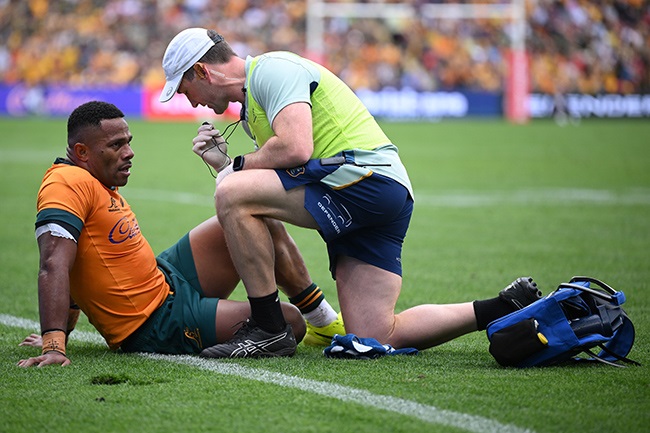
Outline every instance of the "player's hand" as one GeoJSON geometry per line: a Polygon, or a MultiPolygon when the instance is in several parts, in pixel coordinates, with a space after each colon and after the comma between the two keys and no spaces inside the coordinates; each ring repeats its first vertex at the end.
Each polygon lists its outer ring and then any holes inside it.
{"type": "Polygon", "coordinates": [[[27,346],[38,347],[38,348],[42,347],[42,339],[41,335],[33,333],[28,336],[20,343],[19,342],[19,346],[27,346]]]}
{"type": "Polygon", "coordinates": [[[42,367],[48,365],[58,365],[65,366],[70,365],[71,361],[67,357],[61,353],[56,351],[51,351],[39,356],[26,359],[19,361],[17,365],[21,367],[25,368],[33,366],[42,367]]]}
{"type": "Polygon", "coordinates": [[[227,153],[227,143],[221,135],[219,130],[216,129],[210,124],[206,122],[198,128],[197,135],[193,140],[193,152],[200,156],[206,163],[212,167],[219,173],[231,163],[231,160],[227,153]]]}

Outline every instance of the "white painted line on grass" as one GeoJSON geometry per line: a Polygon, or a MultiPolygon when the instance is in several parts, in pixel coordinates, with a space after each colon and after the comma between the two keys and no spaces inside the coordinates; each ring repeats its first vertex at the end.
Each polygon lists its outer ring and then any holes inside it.
{"type": "Polygon", "coordinates": [[[142,200],[166,203],[173,203],[187,205],[191,205],[214,208],[214,196],[207,194],[200,194],[188,192],[151,189],[131,188],[127,186],[120,188],[120,192],[131,204],[135,200],[142,200]]]}
{"type": "Polygon", "coordinates": [[[350,403],[355,403],[363,406],[391,412],[401,415],[416,418],[424,422],[456,428],[476,433],[532,433],[532,431],[512,425],[503,424],[487,418],[442,409],[412,401],[390,396],[374,394],[368,391],[326,382],[312,380],[256,368],[245,367],[237,364],[185,355],[181,356],[176,356],[152,354],[142,354],[148,358],[168,361],[192,366],[224,375],[230,375],[285,387],[297,389],[350,403]]]}
{"type": "MultiPolygon", "coordinates": [[[[437,194],[415,191],[415,200],[416,206],[451,208],[468,208],[523,204],[534,205],[556,205],[561,204],[567,206],[596,205],[617,205],[621,206],[650,205],[650,188],[629,188],[621,191],[602,189],[570,188],[532,188],[509,191],[450,191],[437,194]]],[[[187,192],[176,192],[164,190],[131,188],[127,186],[120,190],[129,201],[140,200],[175,203],[209,207],[214,208],[214,201],[212,195],[187,192]]]]}
{"type": "MultiPolygon", "coordinates": [[[[16,327],[25,329],[31,332],[38,333],[40,332],[40,324],[34,321],[5,314],[0,314],[0,324],[11,327],[16,327]]],[[[74,339],[85,342],[97,343],[108,347],[102,336],[96,332],[90,332],[75,330],[72,335],[74,339]]]]}
{"type": "MultiPolygon", "coordinates": [[[[327,382],[312,380],[256,368],[246,367],[235,363],[201,358],[195,356],[181,355],[140,354],[143,358],[172,362],[198,368],[220,374],[240,377],[244,379],[262,382],[312,393],[350,403],[354,403],[363,406],[391,412],[401,415],[415,418],[428,423],[457,428],[475,433],[534,433],[530,430],[521,428],[513,425],[503,424],[488,418],[446,410],[408,400],[385,395],[374,394],[368,391],[327,382]]],[[[38,330],[40,325],[36,322],[0,313],[0,324],[32,330],[38,330]]],[[[81,341],[106,344],[98,333],[74,331],[73,338],[81,341]]]]}
{"type": "Polygon", "coordinates": [[[37,165],[41,165],[45,169],[49,168],[49,167],[58,155],[56,151],[48,150],[41,150],[17,148],[11,148],[9,149],[0,149],[0,164],[6,164],[6,165],[18,163],[18,164],[37,165]]]}
{"type": "Polygon", "coordinates": [[[594,205],[650,205],[650,189],[644,188],[630,188],[620,191],[603,189],[569,188],[532,188],[503,191],[465,191],[461,190],[445,192],[437,194],[415,192],[415,204],[431,207],[457,208],[472,207],[482,207],[502,205],[559,205],[571,206],[594,205]]]}

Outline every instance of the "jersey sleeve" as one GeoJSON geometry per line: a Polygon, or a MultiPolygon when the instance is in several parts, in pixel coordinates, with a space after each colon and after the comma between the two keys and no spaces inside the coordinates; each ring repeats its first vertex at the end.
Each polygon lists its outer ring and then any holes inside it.
{"type": "Polygon", "coordinates": [[[311,104],[311,94],[320,81],[320,71],[312,64],[306,60],[286,53],[269,53],[260,58],[254,72],[254,76],[251,80],[251,90],[258,103],[264,110],[271,125],[277,115],[284,107],[297,102],[305,102],[311,104]]]}
{"type": "Polygon", "coordinates": [[[86,178],[85,173],[79,172],[72,168],[65,168],[48,172],[45,177],[38,194],[37,205],[36,228],[49,223],[55,223],[60,225],[71,233],[77,241],[87,215],[92,211],[94,192],[93,182],[86,178]],[[67,172],[62,175],[62,170],[67,172]]]}
{"type": "Polygon", "coordinates": [[[53,223],[62,227],[73,237],[75,241],[79,241],[79,236],[83,227],[83,222],[75,215],[67,211],[58,209],[44,209],[43,211],[38,212],[36,220],[35,227],[37,229],[46,225],[53,223]]]}

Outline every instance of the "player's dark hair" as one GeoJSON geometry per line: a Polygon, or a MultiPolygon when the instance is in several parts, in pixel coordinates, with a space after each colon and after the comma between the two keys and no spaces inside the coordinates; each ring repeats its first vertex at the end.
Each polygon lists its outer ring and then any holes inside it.
{"type": "Polygon", "coordinates": [[[99,127],[102,120],[109,119],[122,118],[125,116],[123,112],[113,104],[100,101],[90,101],[79,106],[70,114],[67,125],[68,139],[68,145],[72,146],[81,140],[80,135],[85,128],[90,126],[99,127]]]}
{"type": "MultiPolygon", "coordinates": [[[[208,29],[207,33],[214,43],[214,45],[197,61],[200,62],[210,64],[223,64],[228,62],[232,57],[236,56],[236,54],[226,40],[219,33],[212,29],[208,29]]],[[[194,68],[190,68],[184,73],[183,78],[189,81],[193,80],[195,76],[194,68]]]]}

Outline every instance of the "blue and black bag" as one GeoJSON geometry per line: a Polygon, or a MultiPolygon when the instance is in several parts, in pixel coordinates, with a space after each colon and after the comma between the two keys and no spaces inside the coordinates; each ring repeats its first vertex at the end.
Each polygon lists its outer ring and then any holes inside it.
{"type": "Polygon", "coordinates": [[[522,367],[545,366],[570,361],[596,361],[619,367],[624,367],[616,361],[639,365],[638,363],[627,358],[635,340],[635,331],[632,322],[621,306],[626,300],[624,293],[615,290],[603,282],[590,277],[576,276],[571,279],[569,283],[562,283],[554,292],[522,309],[491,322],[486,329],[488,338],[490,342],[489,351],[501,366],[522,367]],[[597,355],[591,350],[597,347],[601,349],[597,355]]]}

